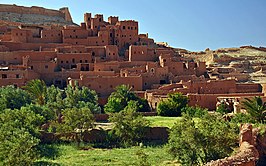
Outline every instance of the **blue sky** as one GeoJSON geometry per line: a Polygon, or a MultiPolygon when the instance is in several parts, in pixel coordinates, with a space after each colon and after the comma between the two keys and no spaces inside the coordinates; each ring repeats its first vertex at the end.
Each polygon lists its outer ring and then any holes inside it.
{"type": "Polygon", "coordinates": [[[90,12],[93,14],[104,14],[105,21],[110,15],[119,16],[121,20],[128,19],[133,19],[139,21],[140,33],[149,33],[149,36],[159,42],[163,41],[174,47],[185,48],[192,51],[204,50],[206,48],[215,49],[225,47],[237,47],[243,45],[266,46],[266,0],[163,0],[134,0],[130,1],[126,0],[0,0],[1,3],[8,4],[14,4],[26,6],[41,6],[46,8],[57,9],[64,7],[69,7],[74,22],[78,24],[83,21],[83,13],[90,12]]]}

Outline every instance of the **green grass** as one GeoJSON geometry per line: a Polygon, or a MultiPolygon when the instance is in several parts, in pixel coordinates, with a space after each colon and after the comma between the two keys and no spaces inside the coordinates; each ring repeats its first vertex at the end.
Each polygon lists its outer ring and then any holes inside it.
{"type": "Polygon", "coordinates": [[[136,154],[140,149],[147,155],[147,160],[150,165],[173,165],[172,158],[166,151],[166,150],[163,146],[149,147],[142,147],[120,148],[106,149],[90,148],[87,150],[78,150],[75,146],[71,145],[56,145],[59,150],[61,154],[57,158],[53,159],[49,159],[43,158],[39,161],[38,161],[36,165],[56,165],[69,166],[67,165],[76,166],[94,166],[101,165],[99,166],[116,165],[120,166],[135,165],[139,165],[141,160],[140,156],[136,154]]]}
{"type": "Polygon", "coordinates": [[[151,123],[151,126],[154,127],[166,127],[171,128],[174,124],[182,119],[182,117],[170,117],[154,116],[149,116],[144,118],[148,119],[151,123]]]}

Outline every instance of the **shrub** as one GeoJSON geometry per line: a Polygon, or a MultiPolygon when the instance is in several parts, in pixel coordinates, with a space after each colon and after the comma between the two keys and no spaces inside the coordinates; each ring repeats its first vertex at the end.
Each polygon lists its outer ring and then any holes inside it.
{"type": "Polygon", "coordinates": [[[194,107],[186,107],[182,109],[182,112],[190,116],[191,117],[196,117],[200,118],[207,114],[208,114],[208,110],[206,109],[204,109],[198,106],[194,107]]]}
{"type": "Polygon", "coordinates": [[[196,125],[192,118],[187,115],[184,115],[183,119],[178,123],[175,124],[171,130],[169,139],[168,148],[168,152],[179,161],[182,165],[201,165],[211,160],[215,160],[230,155],[236,145],[238,136],[238,129],[237,125],[228,123],[224,121],[221,116],[217,115],[205,115],[196,125]]]}
{"type": "Polygon", "coordinates": [[[174,94],[168,94],[168,99],[166,100],[162,100],[158,105],[157,109],[158,115],[163,116],[181,116],[181,109],[187,106],[188,100],[188,98],[180,93],[176,93],[174,94]]]}
{"type": "Polygon", "coordinates": [[[139,97],[133,92],[129,86],[125,85],[122,85],[115,87],[116,91],[114,92],[109,96],[107,104],[104,107],[105,112],[111,112],[109,113],[119,112],[121,111],[129,105],[127,104],[131,101],[137,102],[137,106],[138,106],[136,110],[138,112],[149,112],[150,110],[147,100],[143,99],[139,97]]]}
{"type": "Polygon", "coordinates": [[[235,114],[231,120],[231,122],[236,123],[254,123],[256,122],[252,117],[251,115],[243,113],[239,113],[235,114]]]}
{"type": "Polygon", "coordinates": [[[137,102],[131,101],[130,101],[127,107],[123,110],[117,113],[115,113],[111,114],[110,119],[109,117],[110,122],[114,123],[114,128],[110,131],[120,140],[121,144],[126,146],[135,145],[135,144],[143,139],[146,129],[149,125],[149,121],[144,118],[143,117],[143,116],[136,112],[138,107],[137,102]]]}
{"type": "Polygon", "coordinates": [[[231,112],[229,108],[228,110],[228,106],[224,103],[223,103],[221,104],[217,107],[216,113],[217,112],[222,114],[226,114],[231,112]]]}

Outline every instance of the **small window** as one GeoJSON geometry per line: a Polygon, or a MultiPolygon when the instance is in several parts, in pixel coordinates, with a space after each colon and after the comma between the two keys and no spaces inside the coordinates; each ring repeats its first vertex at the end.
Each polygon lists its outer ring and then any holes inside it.
{"type": "Polygon", "coordinates": [[[88,63],[88,60],[85,60],[85,63],[88,63]]]}
{"type": "Polygon", "coordinates": [[[48,69],[48,65],[45,65],[45,69],[48,69]]]}
{"type": "Polygon", "coordinates": [[[99,22],[103,21],[101,20],[103,19],[99,18],[99,22]]]}
{"type": "Polygon", "coordinates": [[[80,60],[80,63],[82,63],[82,60],[80,60]]]}
{"type": "Polygon", "coordinates": [[[2,74],[2,78],[7,78],[7,74],[2,74]]]}
{"type": "Polygon", "coordinates": [[[73,32],[76,32],[76,30],[73,30],[73,32]]]}
{"type": "Polygon", "coordinates": [[[64,63],[62,60],[61,63],[64,63]]]}
{"type": "Polygon", "coordinates": [[[19,74],[16,74],[16,78],[20,78],[19,74]]]}
{"type": "Polygon", "coordinates": [[[113,88],[113,85],[110,85],[110,88],[113,88]]]}
{"type": "Polygon", "coordinates": [[[68,63],[68,61],[65,62],[68,63]]]}
{"type": "Polygon", "coordinates": [[[75,63],[75,59],[73,57],[72,62],[73,63],[75,63]]]}
{"type": "Polygon", "coordinates": [[[130,30],[130,27],[127,28],[130,30]]]}
{"type": "Polygon", "coordinates": [[[126,29],[125,25],[124,27],[123,25],[123,29],[126,29]]]}

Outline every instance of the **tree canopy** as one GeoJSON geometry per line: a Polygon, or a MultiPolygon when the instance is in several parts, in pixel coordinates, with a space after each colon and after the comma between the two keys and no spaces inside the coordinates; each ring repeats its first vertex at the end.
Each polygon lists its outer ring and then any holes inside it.
{"type": "Polygon", "coordinates": [[[157,109],[158,115],[163,116],[181,116],[181,110],[186,107],[188,102],[188,98],[181,93],[175,93],[173,94],[168,94],[168,98],[165,100],[163,100],[158,104],[157,109]]]}
{"type": "Polygon", "coordinates": [[[129,105],[127,104],[131,101],[135,101],[138,103],[138,107],[137,111],[140,112],[149,112],[150,110],[148,103],[146,100],[139,97],[134,93],[128,85],[120,85],[115,88],[116,91],[112,93],[111,94],[108,99],[108,101],[104,108],[105,112],[119,112],[129,105]]]}
{"type": "Polygon", "coordinates": [[[260,123],[264,123],[266,118],[266,103],[263,102],[261,97],[259,96],[255,96],[255,97],[251,99],[247,98],[242,103],[248,114],[250,114],[252,118],[256,121],[260,123]]]}
{"type": "Polygon", "coordinates": [[[7,86],[5,87],[1,87],[0,90],[0,111],[6,109],[20,109],[21,107],[31,103],[31,99],[29,94],[23,90],[19,88],[15,88],[14,86],[7,86]]]}

